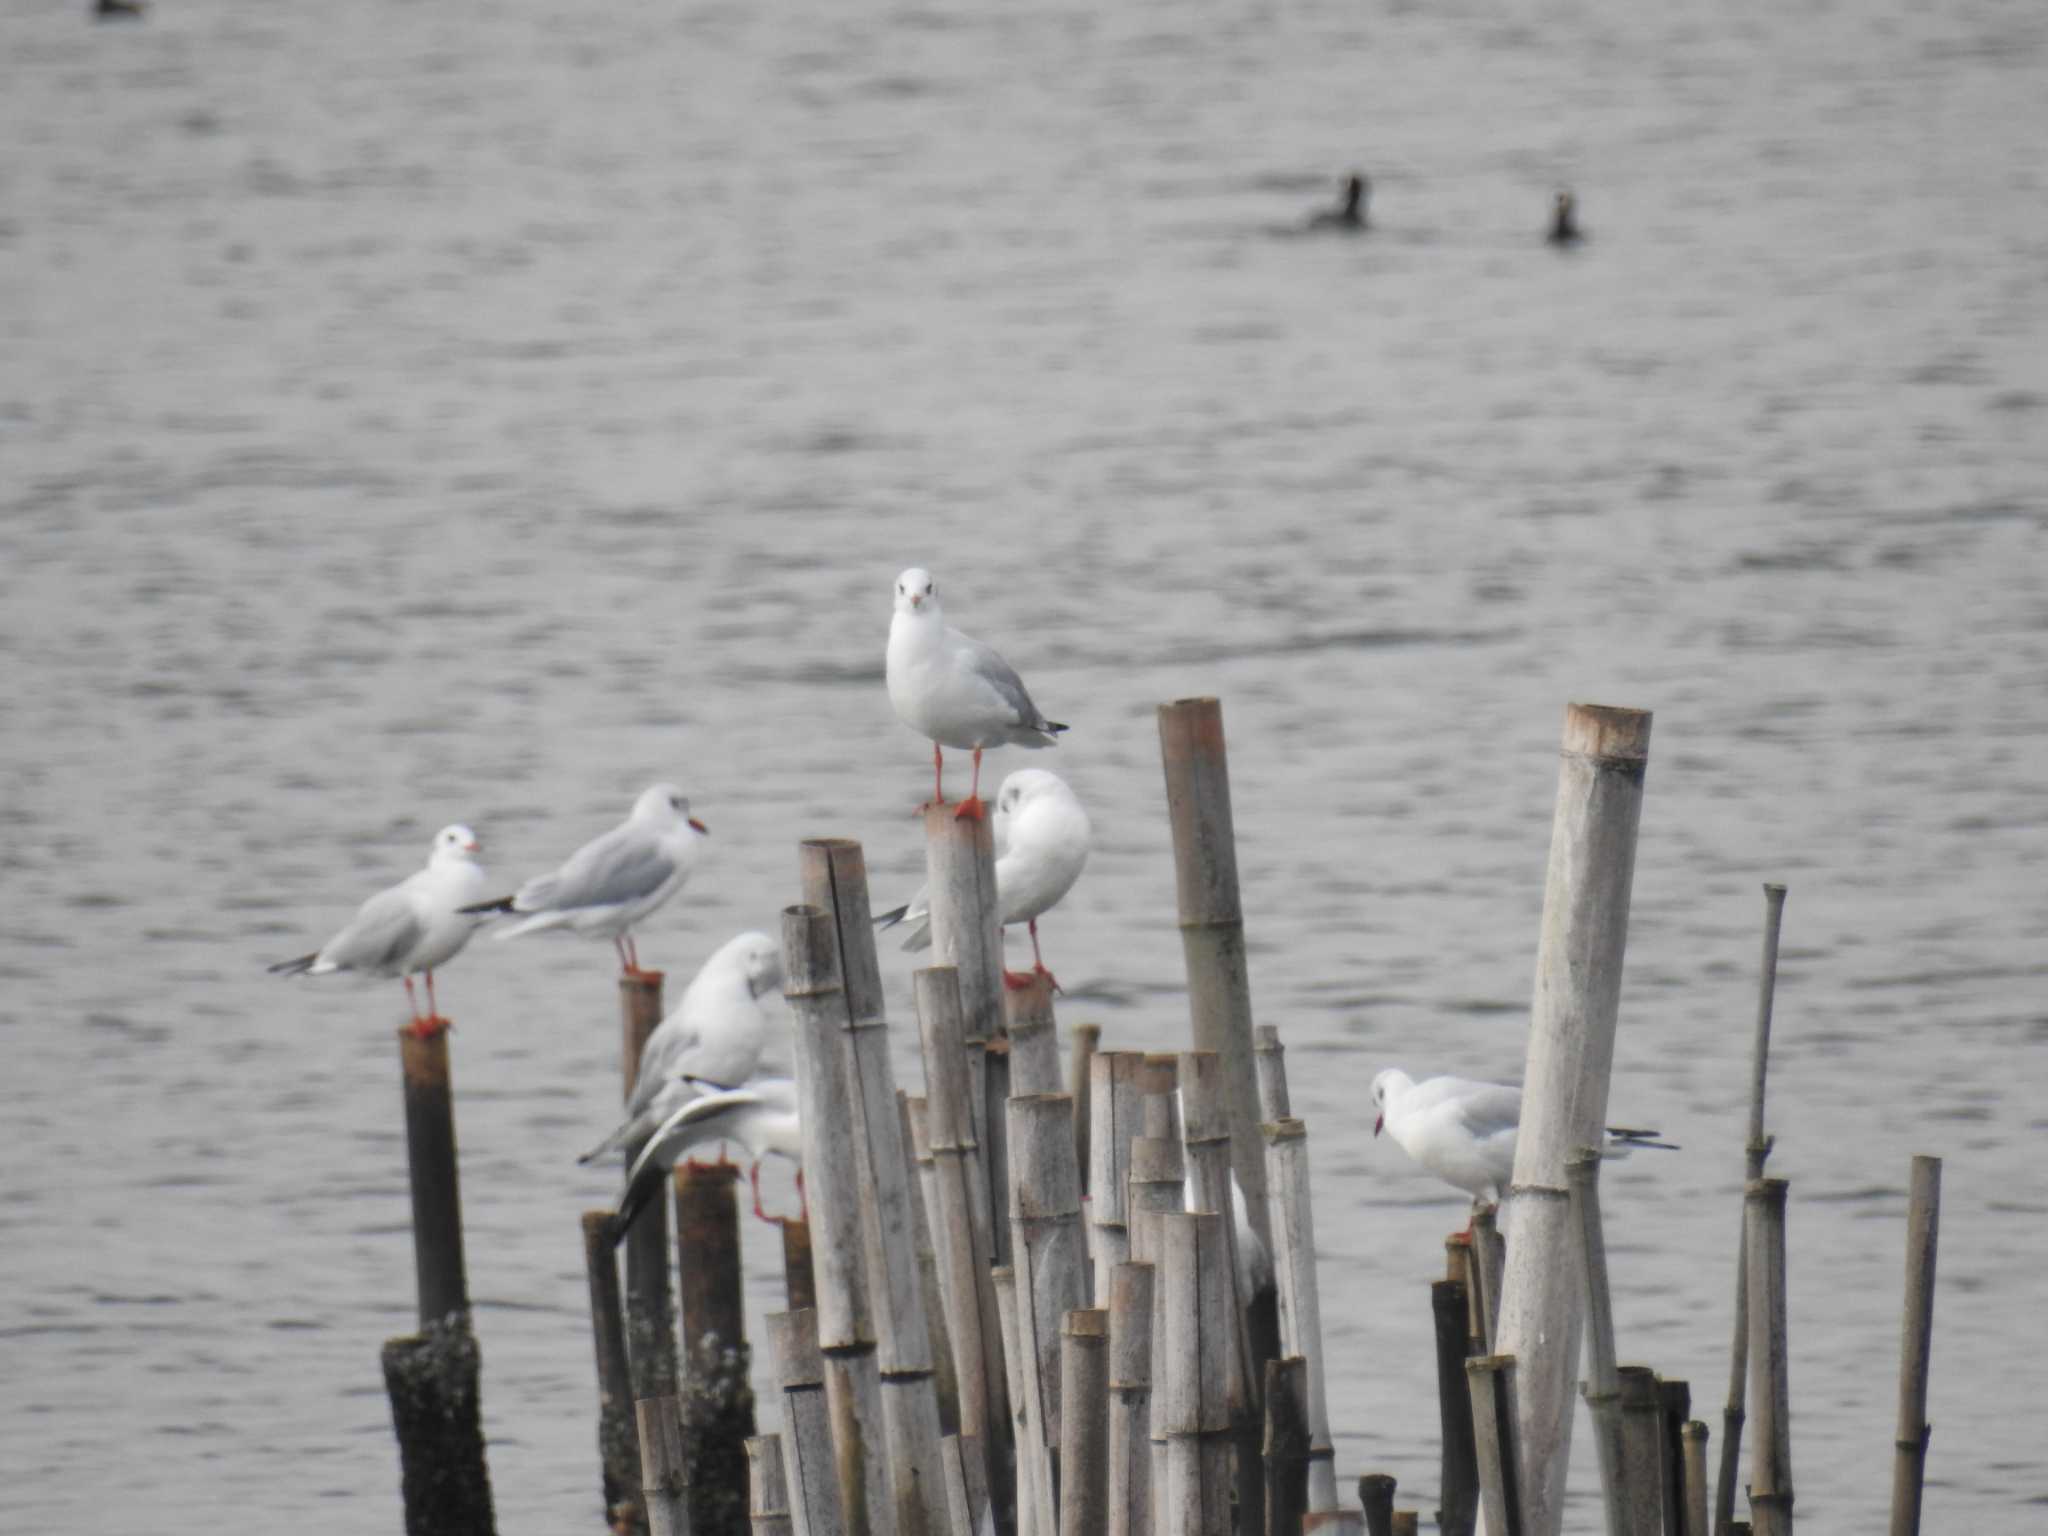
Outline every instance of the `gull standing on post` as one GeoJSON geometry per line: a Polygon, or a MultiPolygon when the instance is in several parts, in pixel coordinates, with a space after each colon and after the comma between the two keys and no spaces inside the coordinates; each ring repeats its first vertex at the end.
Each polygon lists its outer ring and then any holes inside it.
{"type": "Polygon", "coordinates": [[[463,948],[479,922],[466,908],[485,888],[486,874],[475,858],[482,845],[469,827],[454,823],[435,834],[426,867],[365,901],[349,923],[316,952],[269,966],[272,974],[327,974],[339,971],[384,978],[398,977],[404,982],[412,1012],[414,1033],[426,1037],[444,1028],[434,997],[433,970],[448,961],[463,948]],[[420,1016],[411,975],[424,972],[428,999],[428,1014],[420,1016]]]}
{"type": "Polygon", "coordinates": [[[756,1217],[772,1221],[761,1207],[759,1180],[760,1161],[773,1152],[798,1164],[797,1187],[801,1198],[803,1188],[801,1128],[795,1081],[785,1077],[760,1077],[738,1088],[717,1089],[707,1084],[705,1093],[676,1110],[656,1131],[631,1166],[612,1231],[621,1238],[642,1208],[660,1191],[678,1161],[692,1148],[714,1141],[732,1140],[743,1145],[752,1160],[750,1175],[756,1217]]]}
{"type": "Polygon", "coordinates": [[[726,942],[705,961],[673,1010],[649,1036],[642,1049],[636,1080],[621,1123],[606,1139],[578,1160],[587,1164],[621,1148],[632,1148],[654,1133],[669,1116],[703,1092],[742,1085],[756,1073],[773,1020],[767,1000],[779,992],[784,977],[780,946],[764,932],[748,931],[726,942]]]}
{"type": "Polygon", "coordinates": [[[984,810],[978,796],[978,775],[983,750],[990,746],[1017,745],[1032,748],[1052,746],[1066,725],[1050,721],[1038,710],[1015,671],[991,648],[946,625],[930,574],[921,568],[909,568],[898,577],[886,656],[886,679],[891,702],[904,723],[934,742],[935,804],[943,804],[942,747],[973,751],[973,777],[969,797],[958,805],[957,819],[978,819],[984,810]]]}
{"type": "MultiPolygon", "coordinates": [[[[1090,852],[1091,826],[1088,815],[1070,786],[1057,775],[1042,769],[1021,769],[1008,774],[998,792],[994,832],[999,853],[994,869],[1000,926],[1028,925],[1034,956],[1034,972],[1057,984],[1043,964],[1035,921],[1064,898],[1082,872],[1090,852]]],[[[928,889],[921,889],[912,901],[876,918],[878,927],[903,922],[914,924],[903,947],[915,951],[930,947],[928,889]]],[[[1005,970],[1005,983],[1014,989],[1028,984],[1029,977],[1005,970]]]]}
{"type": "Polygon", "coordinates": [[[583,846],[555,871],[529,880],[511,897],[463,908],[463,912],[523,914],[523,920],[500,927],[493,936],[500,940],[556,928],[612,939],[625,975],[642,975],[630,929],[681,890],[699,860],[708,829],[690,814],[689,802],[673,784],[657,784],[641,792],[625,822],[583,846]]]}

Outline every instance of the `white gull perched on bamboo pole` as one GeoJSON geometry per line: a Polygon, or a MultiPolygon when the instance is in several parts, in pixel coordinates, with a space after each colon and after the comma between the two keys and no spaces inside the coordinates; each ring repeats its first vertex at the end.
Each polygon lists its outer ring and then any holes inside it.
{"type": "Polygon", "coordinates": [[[482,847],[475,833],[465,825],[451,824],[436,832],[426,866],[403,881],[368,898],[347,925],[315,952],[269,966],[272,974],[315,975],[346,972],[404,981],[416,1034],[431,1035],[443,1026],[434,996],[433,971],[454,957],[465,945],[478,923],[467,907],[486,888],[486,875],[475,856],[482,847]],[[412,975],[424,974],[428,1001],[427,1015],[420,1015],[412,975]]]}
{"type": "MultiPolygon", "coordinates": [[[[1374,1135],[1384,1129],[1416,1163],[1478,1201],[1498,1202],[1511,1179],[1522,1101],[1521,1088],[1448,1076],[1436,1076],[1416,1082],[1399,1068],[1388,1068],[1376,1075],[1370,1091],[1378,1112],[1374,1135]]],[[[1657,1139],[1658,1131],[1608,1126],[1603,1154],[1620,1159],[1636,1148],[1678,1149],[1657,1139]]]]}
{"type": "Polygon", "coordinates": [[[645,1041],[623,1120],[605,1140],[578,1159],[587,1164],[618,1150],[632,1148],[651,1136],[667,1118],[704,1091],[738,1086],[756,1074],[773,1024],[771,1000],[779,995],[783,974],[780,945],[765,933],[748,930],[727,941],[703,963],[675,1007],[645,1041]]]}
{"type": "Polygon", "coordinates": [[[934,743],[935,804],[943,804],[942,747],[973,752],[973,776],[969,797],[960,803],[955,816],[971,820],[983,814],[978,794],[979,767],[984,748],[1010,745],[1038,748],[1053,745],[1066,725],[1048,720],[1033,702],[1017,673],[991,648],[946,625],[931,575],[922,568],[909,568],[898,576],[886,655],[886,686],[899,719],[934,743]]]}
{"type": "Polygon", "coordinates": [[[529,880],[512,896],[462,909],[472,913],[507,913],[521,919],[498,926],[493,936],[500,940],[558,928],[612,940],[626,975],[642,975],[630,929],[677,894],[698,864],[708,829],[691,815],[689,802],[675,785],[655,784],[639,794],[626,821],[584,845],[555,871],[529,880]]]}
{"type": "Polygon", "coordinates": [[[702,1085],[704,1093],[680,1107],[662,1123],[630,1167],[613,1230],[615,1240],[622,1237],[642,1208],[660,1192],[677,1163],[693,1148],[719,1141],[737,1141],[752,1159],[750,1175],[756,1217],[773,1221],[761,1207],[759,1180],[760,1161],[772,1153],[798,1163],[797,1186],[801,1198],[803,1187],[801,1126],[795,1081],[786,1077],[759,1077],[735,1089],[702,1085]]]}
{"type": "MultiPolygon", "coordinates": [[[[998,856],[994,867],[1000,927],[1026,923],[1033,947],[1035,973],[1053,979],[1042,962],[1036,920],[1063,899],[1081,875],[1090,851],[1092,828],[1086,811],[1070,786],[1057,775],[1043,769],[1020,769],[1005,777],[997,796],[994,829],[998,856]]],[[[903,949],[911,952],[931,946],[928,888],[923,889],[908,903],[876,918],[877,927],[911,924],[903,949]]],[[[1029,977],[1005,970],[1005,983],[1015,989],[1027,984],[1029,977]]]]}

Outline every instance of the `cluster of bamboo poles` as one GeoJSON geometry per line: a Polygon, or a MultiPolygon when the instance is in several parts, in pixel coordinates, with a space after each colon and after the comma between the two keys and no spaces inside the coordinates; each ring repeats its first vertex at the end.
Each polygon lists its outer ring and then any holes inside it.
{"type": "MultiPolygon", "coordinates": [[[[735,1169],[687,1165],[675,1175],[683,1349],[677,1347],[666,1219],[657,1201],[629,1234],[621,1288],[610,1211],[585,1213],[607,1518],[616,1531],[818,1536],[1290,1536],[1299,1531],[1414,1531],[1420,1513],[1394,1509],[1393,1477],[1362,1477],[1355,1509],[1340,1507],[1328,1419],[1304,1124],[1292,1116],[1278,1032],[1253,1028],[1220,709],[1202,698],[1159,708],[1194,1049],[1165,1055],[1109,1050],[1083,1025],[1063,1070],[1049,978],[1005,987],[989,825],[932,806],[925,819],[934,958],[913,980],[924,1094],[897,1090],[860,845],[829,838],[800,845],[801,901],[784,912],[783,940],[813,1232],[802,1220],[782,1223],[789,1309],[770,1317],[782,1431],[755,1437],[741,1314],[735,1169]],[[1273,1295],[1254,1296],[1238,1248],[1253,1241],[1273,1257],[1273,1295]]],[[[1559,1536],[1575,1403],[1582,1389],[1594,1420],[1608,1536],[1707,1536],[1706,1425],[1690,1418],[1690,1388],[1616,1361],[1598,1197],[1598,1171],[1650,722],[1648,713],[1573,705],[1567,711],[1515,1170],[1498,1229],[1488,1210],[1448,1246],[1448,1277],[1432,1287],[1444,1443],[1437,1525],[1450,1536],[1559,1536]]],[[[1763,1094],[1783,888],[1771,886],[1757,1032],[1733,1367],[1712,1536],[1793,1528],[1785,1322],[1785,1182],[1764,1178],[1763,1094]],[[1745,1407],[1753,1426],[1748,1523],[1733,1519],[1745,1407]]],[[[460,1320],[473,1425],[475,1361],[462,1282],[445,1039],[404,1036],[423,1323],[460,1320]],[[415,1112],[415,1067],[438,1079],[441,1122],[415,1112]]],[[[1915,1159],[1893,1532],[1918,1531],[1939,1161],[1915,1159]]],[[[408,1435],[392,1342],[386,1360],[405,1453],[408,1531],[491,1529],[479,1435],[467,1504],[413,1502],[449,1449],[408,1435]]],[[[661,1011],[659,977],[623,979],[626,1087],[661,1011]]],[[[416,1375],[464,1392],[461,1358],[416,1375]]]]}

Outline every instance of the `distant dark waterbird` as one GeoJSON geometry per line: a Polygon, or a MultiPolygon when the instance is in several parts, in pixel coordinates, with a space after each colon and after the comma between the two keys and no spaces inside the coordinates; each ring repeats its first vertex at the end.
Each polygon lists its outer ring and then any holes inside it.
{"type": "Polygon", "coordinates": [[[1314,231],[1362,231],[1369,227],[1367,213],[1371,190],[1369,179],[1355,173],[1347,177],[1344,183],[1343,201],[1338,208],[1320,210],[1309,219],[1308,228],[1314,231]]]}
{"type": "Polygon", "coordinates": [[[96,0],[93,14],[96,20],[102,21],[142,19],[147,8],[146,0],[96,0]]]}
{"type": "Polygon", "coordinates": [[[1576,221],[1576,207],[1574,195],[1567,189],[1555,194],[1552,217],[1546,237],[1547,243],[1557,246],[1569,246],[1578,244],[1585,238],[1576,221]]]}

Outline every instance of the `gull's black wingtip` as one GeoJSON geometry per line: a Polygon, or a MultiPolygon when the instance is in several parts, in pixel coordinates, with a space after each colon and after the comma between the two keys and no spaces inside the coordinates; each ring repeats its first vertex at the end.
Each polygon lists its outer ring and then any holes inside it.
{"type": "Polygon", "coordinates": [[[465,906],[458,909],[459,914],[466,915],[509,913],[513,911],[516,897],[509,896],[491,901],[465,906]]]}
{"type": "Polygon", "coordinates": [[[1647,1148],[1669,1150],[1682,1150],[1678,1145],[1656,1139],[1662,1134],[1658,1130],[1621,1127],[1608,1127],[1608,1135],[1630,1148],[1647,1148]]]}
{"type": "Polygon", "coordinates": [[[907,903],[898,907],[874,916],[873,923],[878,928],[886,928],[901,922],[907,915],[909,909],[907,903]]]}
{"type": "Polygon", "coordinates": [[[309,970],[318,958],[317,951],[302,956],[268,965],[266,969],[268,974],[279,975],[293,975],[302,974],[309,970]]]}
{"type": "Polygon", "coordinates": [[[1064,723],[1046,721],[1042,729],[1054,734],[1066,732],[1070,727],[1064,723]]]}

